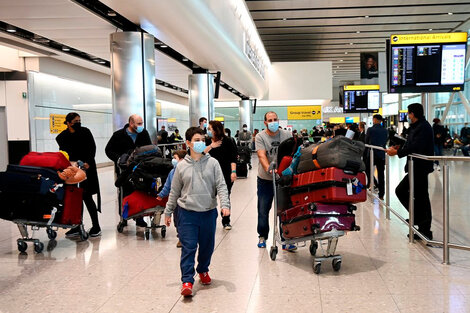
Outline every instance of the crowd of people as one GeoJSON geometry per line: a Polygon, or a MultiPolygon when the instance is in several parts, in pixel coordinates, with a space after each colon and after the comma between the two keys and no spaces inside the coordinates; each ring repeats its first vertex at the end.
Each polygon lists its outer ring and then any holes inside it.
{"type": "MultiPolygon", "coordinates": [[[[341,135],[377,147],[372,152],[366,147],[363,156],[369,177],[371,172],[370,156],[378,173],[377,178],[368,177],[368,181],[375,180],[379,198],[383,200],[385,193],[384,173],[385,169],[385,155],[404,157],[413,153],[428,155],[442,155],[448,141],[449,131],[441,125],[439,119],[434,119],[432,127],[425,118],[422,104],[414,103],[408,106],[409,128],[402,133],[403,138],[397,141],[396,128],[386,129],[383,124],[383,117],[377,113],[373,117],[373,125],[367,129],[364,121],[357,124],[316,126],[309,131],[305,129],[289,131],[280,127],[278,116],[273,110],[264,115],[264,128],[251,133],[246,124],[232,138],[230,129],[225,128],[221,122],[201,117],[198,126],[189,127],[182,138],[177,128],[169,137],[164,125],[157,133],[158,144],[184,143],[187,150],[172,149],[173,168],[156,199],[168,198],[165,210],[165,225],[170,226],[173,217],[179,240],[177,246],[182,248],[180,264],[183,285],[180,293],[185,296],[191,296],[195,270],[203,284],[210,284],[209,267],[214,248],[216,221],[219,215],[217,207],[217,196],[221,206],[220,212],[222,227],[227,231],[232,229],[230,197],[232,187],[237,178],[238,146],[247,146],[256,152],[259,161],[257,176],[258,248],[265,248],[269,230],[269,214],[274,198],[272,175],[269,164],[277,159],[277,151],[281,142],[294,136],[316,143],[341,135]],[[196,251],[198,265],[194,270],[196,251]]],[[[98,214],[101,210],[99,185],[95,159],[96,147],[92,134],[88,128],[82,126],[80,115],[72,111],[66,117],[67,128],[56,137],[60,149],[68,153],[71,161],[83,160],[88,179],[82,186],[84,190],[83,198],[92,222],[89,236],[101,236],[98,214]],[[98,204],[92,199],[94,194],[98,195],[98,204]]],[[[115,174],[119,173],[118,163],[121,156],[136,148],[153,144],[141,116],[133,114],[123,128],[114,132],[105,148],[106,156],[115,163],[115,174]]],[[[415,224],[421,233],[429,239],[433,238],[431,228],[432,216],[428,190],[428,174],[439,168],[439,163],[424,160],[416,159],[414,165],[415,193],[415,224]]],[[[451,139],[454,145],[458,144],[464,155],[468,155],[470,148],[470,129],[466,123],[457,139],[451,139]]],[[[406,209],[409,203],[409,182],[407,174],[395,189],[396,195],[406,209]]],[[[293,252],[298,248],[294,245],[283,245],[283,250],[293,252]]],[[[136,226],[147,227],[147,223],[141,218],[137,218],[136,226]]],[[[79,236],[79,229],[71,229],[66,236],[79,236]]],[[[152,223],[159,224],[160,215],[154,217],[152,223]]],[[[408,161],[404,169],[408,174],[408,161]]],[[[119,214],[122,205],[119,201],[119,214]]]]}

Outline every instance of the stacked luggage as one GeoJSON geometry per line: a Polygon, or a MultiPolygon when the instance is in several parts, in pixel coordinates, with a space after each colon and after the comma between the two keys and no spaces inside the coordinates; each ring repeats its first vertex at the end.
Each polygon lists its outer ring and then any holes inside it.
{"type": "Polygon", "coordinates": [[[237,157],[236,171],[237,177],[242,178],[246,178],[248,173],[248,168],[249,164],[251,167],[251,150],[249,146],[249,141],[243,142],[245,141],[241,141],[239,146],[237,146],[238,158],[237,157]]]}
{"type": "MultiPolygon", "coordinates": [[[[291,138],[279,145],[278,158],[279,165],[278,172],[281,176],[276,183],[276,205],[281,225],[282,237],[285,243],[294,243],[302,241],[311,240],[310,251],[314,256],[318,245],[317,240],[328,240],[327,255],[319,258],[314,262],[314,273],[320,273],[321,260],[329,258],[333,260],[333,268],[339,271],[341,264],[341,257],[334,254],[338,237],[349,231],[355,231],[361,229],[356,225],[354,212],[356,208],[353,204],[366,201],[367,195],[365,188],[366,182],[366,177],[363,171],[365,166],[361,159],[365,147],[363,143],[354,141],[339,135],[327,142],[314,145],[300,145],[291,138]]],[[[271,253],[271,258],[275,257],[277,250],[271,253]]]]}
{"type": "Polygon", "coordinates": [[[56,238],[57,234],[53,228],[70,228],[81,225],[81,231],[80,236],[83,241],[89,237],[82,225],[82,216],[83,206],[82,201],[83,189],[75,185],[69,185],[59,177],[58,171],[62,171],[71,166],[71,164],[62,152],[49,152],[43,153],[31,152],[21,160],[20,165],[8,165],[7,170],[0,173],[0,200],[2,204],[0,211],[0,218],[17,223],[22,236],[17,242],[20,253],[27,250],[27,241],[34,242],[35,251],[39,253],[43,250],[44,246],[39,240],[29,237],[27,230],[27,225],[36,228],[45,227],[50,240],[56,238]]]}
{"type": "Polygon", "coordinates": [[[123,232],[127,220],[148,216],[154,216],[154,220],[158,219],[157,223],[152,223],[152,226],[146,228],[144,236],[149,239],[150,229],[161,228],[161,236],[166,237],[166,227],[163,225],[159,225],[160,216],[167,202],[167,198],[160,200],[157,199],[157,195],[163,187],[169,174],[173,167],[170,159],[163,156],[159,148],[155,144],[136,148],[130,155],[123,155],[118,162],[120,173],[115,183],[116,187],[120,188],[122,197],[121,201],[121,219],[117,227],[118,232],[123,232]]]}

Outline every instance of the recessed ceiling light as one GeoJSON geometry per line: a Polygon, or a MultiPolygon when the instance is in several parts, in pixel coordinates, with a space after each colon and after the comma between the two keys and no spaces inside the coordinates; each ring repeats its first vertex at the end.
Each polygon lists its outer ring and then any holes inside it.
{"type": "Polygon", "coordinates": [[[336,67],[339,68],[339,66],[336,67]]]}
{"type": "Polygon", "coordinates": [[[337,72],[338,71],[334,71],[335,75],[337,72]]]}
{"type": "Polygon", "coordinates": [[[9,25],[6,27],[6,31],[11,33],[15,33],[16,32],[16,28],[13,27],[9,25]]]}
{"type": "Polygon", "coordinates": [[[284,21],[285,21],[288,19],[286,18],[281,19],[284,21]]]}
{"type": "Polygon", "coordinates": [[[70,48],[65,46],[63,46],[62,49],[62,51],[66,51],[64,52],[70,51],[70,48]]]}
{"type": "Polygon", "coordinates": [[[182,60],[183,62],[187,62],[189,60],[187,58],[183,58],[182,60]]]}
{"type": "Polygon", "coordinates": [[[98,63],[100,64],[104,64],[107,62],[103,60],[99,60],[98,63]]]}
{"type": "Polygon", "coordinates": [[[167,48],[169,46],[162,44],[164,45],[159,46],[162,48],[167,48]]]}
{"type": "Polygon", "coordinates": [[[340,59],[340,62],[343,62],[343,59],[340,59]]]}
{"type": "Polygon", "coordinates": [[[115,17],[116,16],[116,12],[115,12],[111,10],[110,9],[107,13],[107,15],[111,17],[115,17]]]}
{"type": "Polygon", "coordinates": [[[365,18],[369,18],[368,14],[367,16],[366,14],[365,18]]]}
{"type": "Polygon", "coordinates": [[[359,34],[360,32],[361,31],[357,31],[355,32],[359,34]]]}
{"type": "Polygon", "coordinates": [[[449,15],[453,15],[453,13],[451,12],[446,13],[449,15]]]}
{"type": "Polygon", "coordinates": [[[351,45],[354,45],[354,43],[352,42],[348,43],[351,45]]]}
{"type": "Polygon", "coordinates": [[[429,31],[432,31],[434,29],[430,28],[429,31]]]}
{"type": "Polygon", "coordinates": [[[346,50],[345,54],[347,55],[348,53],[346,50]]]}

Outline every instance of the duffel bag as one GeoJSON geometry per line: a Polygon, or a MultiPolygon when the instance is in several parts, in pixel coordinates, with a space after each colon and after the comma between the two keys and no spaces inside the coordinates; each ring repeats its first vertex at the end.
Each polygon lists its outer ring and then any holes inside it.
{"type": "Polygon", "coordinates": [[[332,139],[323,143],[302,148],[301,152],[300,161],[297,168],[297,173],[303,173],[323,168],[334,167],[351,171],[356,172],[365,170],[365,165],[362,159],[362,157],[365,147],[364,143],[352,140],[343,136],[337,136],[332,139]]]}
{"type": "Polygon", "coordinates": [[[62,170],[72,165],[70,162],[65,156],[62,152],[30,152],[22,158],[19,165],[29,166],[50,168],[56,170],[62,170]]]}
{"type": "Polygon", "coordinates": [[[149,209],[159,206],[164,208],[168,199],[167,197],[160,200],[153,196],[151,196],[143,192],[139,191],[135,191],[124,198],[123,201],[122,217],[125,219],[131,218],[136,215],[138,215],[149,209]]]}

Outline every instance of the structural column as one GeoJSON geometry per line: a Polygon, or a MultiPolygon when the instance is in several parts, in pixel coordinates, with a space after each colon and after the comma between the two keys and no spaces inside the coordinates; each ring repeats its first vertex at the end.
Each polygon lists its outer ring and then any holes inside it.
{"type": "Polygon", "coordinates": [[[144,120],[144,125],[150,135],[152,142],[156,142],[156,101],[155,70],[154,37],[146,33],[134,32],[118,32],[110,34],[112,86],[113,116],[113,131],[117,130],[123,127],[128,121],[129,116],[133,114],[139,114],[144,120]]]}
{"type": "Polygon", "coordinates": [[[253,118],[252,114],[253,100],[241,100],[239,103],[239,114],[240,120],[239,129],[241,130],[244,124],[246,124],[249,131],[253,133],[253,118]]]}
{"type": "Polygon", "coordinates": [[[199,126],[199,117],[205,117],[209,120],[214,120],[215,115],[214,108],[214,75],[206,73],[200,74],[192,74],[188,76],[189,82],[188,86],[189,88],[189,126],[199,126]]]}

